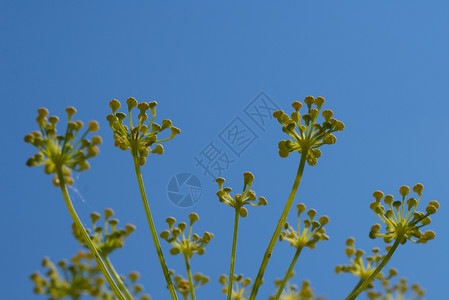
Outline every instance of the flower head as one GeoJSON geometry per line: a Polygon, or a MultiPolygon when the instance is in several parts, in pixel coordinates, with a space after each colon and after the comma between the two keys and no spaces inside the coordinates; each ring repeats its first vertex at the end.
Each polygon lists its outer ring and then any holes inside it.
{"type": "Polygon", "coordinates": [[[160,143],[173,139],[181,130],[173,126],[171,121],[167,119],[163,120],[160,125],[154,122],[156,115],[156,108],[157,102],[144,102],[138,103],[136,99],[128,97],[127,102],[129,118],[129,127],[123,124],[123,120],[126,118],[126,114],[116,111],[121,108],[121,103],[115,99],[110,101],[109,105],[113,113],[107,116],[110,126],[114,133],[114,145],[123,150],[131,150],[132,154],[137,156],[141,166],[145,164],[147,156],[151,153],[162,155],[164,150],[160,143]],[[131,114],[131,110],[136,107],[140,111],[138,115],[138,123],[133,125],[131,114]],[[167,138],[159,139],[158,135],[167,129],[171,129],[171,134],[167,138]],[[148,119],[147,110],[150,110],[151,115],[151,119],[148,124],[144,124],[148,119]]]}
{"type": "MultiPolygon", "coordinates": [[[[119,220],[115,218],[111,218],[114,216],[114,211],[108,207],[104,212],[104,226],[102,227],[96,224],[101,218],[100,214],[95,212],[91,213],[92,226],[93,230],[86,229],[92,241],[93,241],[101,256],[105,257],[118,248],[122,248],[125,240],[131,233],[135,231],[135,226],[130,224],[125,225],[125,229],[117,228],[119,220]]],[[[81,245],[87,247],[81,234],[73,222],[72,230],[75,237],[81,245]]]]}
{"type": "Polygon", "coordinates": [[[205,246],[210,242],[214,235],[206,231],[201,238],[197,233],[193,234],[192,231],[192,227],[195,222],[199,220],[198,214],[192,212],[189,216],[190,223],[189,230],[187,234],[186,233],[187,224],[183,222],[178,223],[178,227],[175,227],[176,219],[172,217],[167,218],[166,221],[169,226],[169,230],[161,231],[160,237],[170,243],[173,247],[170,251],[171,255],[176,255],[182,253],[190,258],[196,253],[200,255],[204,254],[205,250],[205,246]]]}
{"type": "Polygon", "coordinates": [[[391,282],[391,278],[385,278],[381,280],[382,292],[374,290],[374,289],[367,291],[368,298],[372,300],[394,300],[413,299],[418,300],[423,298],[426,292],[417,284],[408,285],[406,278],[400,278],[398,283],[392,284],[391,282]],[[414,297],[408,297],[412,295],[414,297]]]}
{"type": "MultiPolygon", "coordinates": [[[[114,299],[114,293],[109,288],[102,274],[91,253],[80,251],[68,261],[62,260],[55,264],[48,258],[44,258],[42,262],[42,266],[47,269],[44,276],[38,272],[33,273],[30,277],[34,284],[34,292],[37,294],[49,295],[49,299],[60,299],[67,298],[78,299],[85,295],[89,295],[98,299],[114,299]]],[[[128,279],[125,283],[128,287],[135,299],[146,300],[150,300],[149,295],[140,295],[143,290],[143,286],[135,283],[139,277],[138,272],[133,272],[128,275],[128,279]]]]}
{"type": "Polygon", "coordinates": [[[307,96],[304,101],[307,106],[308,112],[302,115],[298,112],[302,108],[302,104],[298,101],[293,102],[292,106],[295,110],[290,116],[280,110],[273,113],[273,115],[279,122],[283,126],[282,130],[292,138],[288,140],[283,140],[279,142],[279,155],[286,158],[290,153],[295,151],[307,156],[307,163],[312,166],[317,163],[317,159],[321,156],[321,152],[318,148],[326,144],[332,144],[336,143],[336,138],[332,133],[344,130],[344,123],[333,118],[333,112],[330,110],[325,110],[321,113],[324,119],[323,123],[318,123],[317,121],[323,105],[325,101],[322,97],[315,98],[311,96],[307,96]],[[316,108],[311,107],[316,106],[316,108]]]}
{"type": "MultiPolygon", "coordinates": [[[[380,250],[379,248],[373,248],[372,250],[373,256],[368,256],[364,259],[365,252],[363,250],[355,248],[355,242],[354,238],[348,238],[346,242],[346,247],[345,252],[349,259],[351,264],[347,265],[340,265],[335,268],[335,273],[350,273],[358,277],[362,280],[366,280],[381,262],[387,254],[379,254],[380,250]]],[[[388,279],[397,274],[397,270],[390,268],[388,277],[385,277],[383,273],[379,272],[376,277],[378,279],[388,279]]],[[[372,281],[369,285],[369,288],[373,286],[372,281]]],[[[386,249],[387,251],[391,248],[387,245],[386,249]]]]}
{"type": "MultiPolygon", "coordinates": [[[[189,281],[181,276],[182,275],[175,275],[173,270],[169,270],[169,274],[173,277],[173,280],[175,284],[175,289],[183,295],[185,299],[187,299],[189,295],[189,281]]],[[[201,273],[195,273],[193,276],[193,284],[194,290],[198,289],[199,288],[210,281],[209,277],[204,275],[201,273]]]]}
{"type": "Polygon", "coordinates": [[[380,191],[375,191],[373,194],[375,201],[371,203],[370,207],[378,217],[386,226],[386,233],[380,233],[381,225],[377,224],[373,225],[369,235],[371,238],[382,237],[388,243],[397,238],[401,238],[401,244],[409,240],[415,243],[425,243],[435,237],[435,233],[432,231],[421,232],[421,228],[431,223],[430,215],[436,213],[440,204],[436,201],[431,201],[426,208],[426,213],[417,211],[418,206],[420,201],[423,189],[423,184],[416,184],[412,190],[418,195],[417,200],[411,197],[406,200],[406,198],[410,192],[409,186],[402,186],[399,190],[402,200],[394,200],[393,195],[385,195],[380,191]],[[382,199],[387,208],[380,203],[382,199]]]}
{"type": "Polygon", "coordinates": [[[257,200],[255,192],[250,189],[252,185],[254,178],[253,174],[249,172],[246,172],[243,174],[244,184],[243,190],[241,194],[235,194],[233,198],[231,195],[232,189],[228,187],[223,187],[225,180],[224,178],[217,178],[216,181],[219,186],[219,191],[216,193],[220,201],[234,208],[239,211],[240,216],[245,217],[247,216],[247,209],[243,206],[248,204],[254,206],[267,205],[267,200],[263,197],[259,197],[257,204],[253,201],[257,200]]]}
{"type": "MultiPolygon", "coordinates": [[[[283,291],[278,300],[324,300],[324,298],[315,296],[312,288],[308,280],[303,280],[302,283],[301,288],[298,287],[298,285],[290,283],[290,279],[296,275],[293,271],[288,275],[288,280],[286,286],[283,291]]],[[[278,288],[282,283],[282,279],[276,279],[275,282],[275,286],[278,288]]],[[[273,300],[276,299],[275,296],[270,296],[269,300],[273,300]]]]}
{"type": "Polygon", "coordinates": [[[100,152],[97,146],[101,144],[102,140],[99,136],[95,136],[90,140],[86,139],[87,132],[98,132],[99,126],[96,121],[90,121],[83,135],[76,141],[77,135],[84,126],[83,122],[79,121],[72,121],[72,117],[76,113],[76,109],[69,106],[66,110],[68,117],[68,124],[64,135],[58,135],[56,126],[59,121],[58,116],[52,116],[48,117],[49,111],[45,108],[38,109],[38,115],[36,119],[40,129],[39,131],[35,131],[25,136],[24,140],[37,148],[39,151],[25,163],[29,166],[38,166],[45,165],[44,171],[48,174],[54,174],[53,182],[56,186],[60,185],[58,174],[58,170],[60,170],[64,179],[64,183],[69,185],[73,184],[72,171],[82,171],[90,168],[88,159],[95,156],[100,152]]]}
{"type": "MultiPolygon", "coordinates": [[[[233,276],[233,283],[232,288],[231,299],[238,300],[246,300],[250,299],[246,296],[250,293],[251,290],[250,287],[252,282],[251,278],[244,278],[243,275],[244,274],[241,274],[233,276]]],[[[219,278],[219,283],[223,285],[223,289],[220,291],[226,295],[227,293],[229,282],[228,276],[224,274],[222,274],[219,278]]]]}
{"type": "Polygon", "coordinates": [[[302,203],[297,205],[298,212],[297,217],[298,221],[297,230],[296,230],[286,222],[284,226],[284,230],[279,237],[281,241],[284,240],[288,241],[293,246],[297,248],[304,247],[309,247],[310,249],[314,249],[317,242],[324,240],[328,240],[329,238],[325,233],[324,226],[329,222],[329,218],[325,216],[320,217],[318,221],[314,219],[316,215],[316,211],[312,209],[307,212],[308,219],[304,219],[304,227],[302,230],[300,227],[300,217],[301,213],[305,212],[306,206],[302,203]]]}

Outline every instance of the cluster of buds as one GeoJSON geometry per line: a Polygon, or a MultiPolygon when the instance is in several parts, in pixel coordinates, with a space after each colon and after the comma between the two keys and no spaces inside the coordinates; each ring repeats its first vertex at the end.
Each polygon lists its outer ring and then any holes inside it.
{"type": "Polygon", "coordinates": [[[329,238],[325,233],[324,226],[329,222],[329,218],[325,216],[320,217],[318,221],[314,220],[317,212],[313,209],[308,210],[307,213],[308,219],[304,219],[304,227],[302,230],[300,224],[300,214],[306,211],[306,206],[301,203],[297,205],[297,210],[298,212],[297,217],[298,221],[297,230],[296,230],[286,222],[284,226],[284,230],[279,237],[280,241],[285,240],[289,242],[291,246],[293,246],[296,248],[309,247],[310,249],[314,249],[317,242],[324,240],[328,240],[329,238]]]}
{"type": "MultiPolygon", "coordinates": [[[[49,270],[43,275],[38,272],[33,273],[30,277],[35,286],[34,291],[35,293],[49,296],[49,299],[54,300],[70,297],[72,299],[79,299],[84,295],[88,295],[96,299],[109,300],[115,299],[114,293],[108,287],[103,277],[100,269],[95,262],[91,253],[80,251],[69,262],[62,260],[55,265],[50,259],[44,258],[41,265],[49,270]]],[[[141,285],[136,284],[138,277],[138,273],[134,272],[129,274],[128,279],[130,280],[133,293],[135,300],[144,289],[141,285]]],[[[150,300],[149,295],[142,295],[139,300],[150,300]]]]}
{"type": "Polygon", "coordinates": [[[88,159],[95,156],[100,152],[98,147],[102,142],[101,137],[95,136],[90,140],[85,138],[88,132],[96,132],[99,128],[98,122],[94,121],[89,122],[87,129],[81,137],[76,141],[77,134],[84,126],[83,122],[79,121],[72,121],[72,117],[76,113],[76,109],[69,106],[66,110],[68,117],[68,124],[64,135],[58,135],[56,126],[59,121],[58,116],[51,116],[47,117],[49,113],[46,108],[39,108],[36,120],[40,127],[40,131],[35,131],[25,136],[24,141],[36,147],[40,151],[26,161],[27,166],[39,166],[44,165],[44,171],[48,174],[54,174],[53,182],[55,186],[59,186],[58,170],[61,170],[65,184],[69,185],[73,184],[73,178],[71,175],[72,171],[82,171],[90,168],[88,159]]]}
{"type": "Polygon", "coordinates": [[[232,189],[228,187],[223,187],[225,180],[224,178],[217,178],[216,181],[219,186],[219,191],[216,193],[220,201],[236,209],[239,213],[241,217],[246,217],[248,213],[247,209],[243,206],[248,204],[254,206],[267,205],[267,200],[263,197],[259,197],[258,202],[254,203],[257,198],[255,192],[250,189],[254,180],[253,174],[249,172],[245,172],[243,175],[244,181],[244,186],[242,194],[235,194],[233,198],[231,195],[232,189]]]}
{"type": "MultiPolygon", "coordinates": [[[[98,250],[101,256],[105,257],[118,248],[122,248],[125,240],[131,233],[135,231],[135,226],[131,224],[127,224],[124,229],[118,228],[117,227],[119,220],[115,218],[111,218],[114,216],[114,212],[111,208],[104,209],[104,227],[97,226],[97,221],[101,219],[100,214],[95,212],[91,213],[90,218],[91,216],[93,230],[87,229],[88,234],[98,250]]],[[[72,226],[73,234],[80,244],[87,248],[83,238],[74,222],[72,226]]]]}
{"type": "MultiPolygon", "coordinates": [[[[251,292],[251,288],[250,288],[252,281],[250,278],[244,278],[242,273],[238,275],[234,275],[233,278],[233,283],[232,288],[231,299],[236,300],[247,300],[250,298],[246,296],[251,292]]],[[[226,295],[227,294],[229,281],[227,275],[223,274],[219,276],[219,283],[223,285],[222,292],[222,293],[226,295]]]]}
{"type": "MultiPolygon", "coordinates": [[[[129,282],[129,286],[128,288],[133,296],[134,299],[137,299],[137,296],[143,292],[144,288],[142,285],[137,283],[138,279],[139,281],[140,276],[139,272],[135,271],[134,272],[130,272],[128,275],[129,282]]],[[[140,300],[149,300],[151,299],[149,295],[148,294],[144,294],[140,296],[140,300]]],[[[116,297],[114,297],[110,299],[114,299],[116,297]]]]}
{"type": "MultiPolygon", "coordinates": [[[[169,270],[170,276],[174,276],[173,280],[175,284],[175,289],[183,295],[184,299],[188,299],[189,297],[190,290],[189,289],[189,281],[181,276],[182,275],[175,275],[173,270],[169,270]]],[[[193,284],[194,290],[196,290],[210,281],[210,277],[206,276],[201,273],[197,273],[193,275],[193,284]]]]}
{"type": "Polygon", "coordinates": [[[161,125],[154,122],[156,115],[156,108],[157,102],[144,102],[138,103],[136,99],[128,97],[127,102],[129,118],[129,127],[123,124],[123,120],[126,118],[126,114],[116,111],[121,108],[121,103],[115,99],[110,101],[109,105],[113,113],[107,116],[110,126],[113,131],[115,140],[114,145],[123,150],[131,150],[132,154],[137,156],[140,165],[143,166],[149,153],[163,154],[163,148],[160,143],[173,139],[178,134],[180,134],[181,130],[173,126],[171,121],[167,119],[162,121],[161,125]],[[140,111],[138,115],[138,123],[133,125],[131,114],[131,110],[136,107],[140,111]],[[171,135],[167,138],[158,140],[158,134],[167,129],[171,129],[171,135]],[[147,126],[144,122],[148,120],[148,108],[152,116],[147,126]],[[154,144],[155,146],[151,148],[154,144]]]}
{"type": "MultiPolygon", "coordinates": [[[[366,264],[363,257],[366,254],[363,250],[355,248],[355,242],[354,238],[348,238],[346,242],[346,247],[345,252],[351,264],[349,265],[340,265],[335,268],[335,273],[350,273],[358,277],[363,281],[366,280],[382,261],[387,254],[379,254],[380,250],[379,248],[373,248],[372,251],[373,255],[365,257],[366,264]]],[[[391,268],[387,277],[382,273],[380,271],[375,278],[382,280],[387,279],[387,280],[397,274],[397,271],[393,268],[391,268]]],[[[390,250],[391,246],[387,246],[386,249],[387,253],[390,250]]],[[[368,287],[372,287],[374,282],[370,282],[368,287]]]]}
{"type": "Polygon", "coordinates": [[[386,224],[386,233],[380,233],[381,227],[379,223],[372,226],[369,236],[373,239],[381,236],[387,244],[399,237],[402,244],[409,240],[415,243],[424,243],[435,238],[435,233],[432,231],[421,232],[420,228],[431,223],[430,215],[436,213],[440,204],[436,201],[431,201],[426,208],[426,213],[420,212],[416,210],[420,201],[423,189],[423,184],[417,184],[413,187],[413,191],[419,196],[417,200],[411,197],[406,200],[407,195],[411,192],[409,186],[401,186],[399,192],[402,197],[401,201],[398,200],[394,201],[393,195],[385,195],[380,191],[375,191],[373,194],[375,201],[371,203],[370,207],[382,222],[386,224]],[[387,211],[381,203],[382,198],[386,206],[388,206],[387,211]]]}
{"type": "Polygon", "coordinates": [[[369,290],[367,293],[368,298],[371,300],[400,300],[404,299],[417,300],[424,299],[425,291],[417,284],[413,284],[409,286],[405,278],[401,278],[396,284],[392,285],[390,279],[385,278],[381,282],[382,287],[385,291],[381,292],[373,290],[369,290]]]}
{"type": "Polygon", "coordinates": [[[324,119],[322,124],[317,122],[322,106],[325,102],[324,98],[320,97],[315,98],[311,96],[307,96],[304,101],[308,108],[308,112],[302,115],[298,112],[302,107],[302,103],[298,101],[293,102],[292,107],[296,110],[290,116],[280,110],[273,113],[273,115],[283,127],[282,128],[283,132],[287,133],[292,139],[279,141],[279,155],[286,158],[292,152],[298,152],[303,155],[307,155],[307,161],[310,166],[316,165],[317,159],[321,156],[321,152],[318,148],[323,145],[336,143],[336,138],[332,133],[344,130],[344,123],[333,118],[333,112],[330,110],[324,110],[321,114],[324,119]],[[311,108],[314,104],[317,108],[311,108]]]}
{"type": "Polygon", "coordinates": [[[189,218],[190,222],[188,234],[186,235],[185,231],[187,227],[187,224],[183,222],[178,223],[177,227],[175,227],[176,219],[172,217],[167,218],[166,221],[169,226],[169,230],[161,231],[160,237],[165,240],[173,246],[170,250],[171,255],[176,255],[182,252],[186,257],[190,258],[196,253],[201,256],[205,251],[205,247],[210,241],[213,237],[213,234],[208,232],[204,232],[202,238],[197,234],[192,234],[192,227],[195,222],[199,220],[199,216],[195,213],[190,213],[189,218]]]}
{"type": "MultiPolygon", "coordinates": [[[[295,276],[295,272],[291,272],[288,276],[289,280],[284,288],[283,292],[279,298],[279,300],[324,300],[324,298],[315,296],[309,281],[305,280],[302,283],[301,288],[298,287],[298,285],[290,283],[290,279],[295,276]]],[[[282,279],[276,279],[275,285],[277,289],[282,283],[282,279]]],[[[276,296],[270,296],[269,300],[274,300],[276,296]]]]}

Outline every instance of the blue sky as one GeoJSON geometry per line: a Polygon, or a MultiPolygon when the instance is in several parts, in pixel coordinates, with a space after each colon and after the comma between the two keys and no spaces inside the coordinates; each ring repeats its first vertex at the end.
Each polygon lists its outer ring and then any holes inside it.
{"type": "MultiPolygon", "coordinates": [[[[191,211],[199,212],[200,220],[195,226],[197,232],[209,231],[215,234],[204,256],[193,258],[192,269],[211,276],[211,282],[198,291],[198,299],[222,298],[217,280],[219,275],[228,271],[232,237],[233,210],[217,201],[217,185],[196,165],[194,160],[210,142],[214,142],[235,161],[221,174],[235,190],[242,188],[242,172],[251,171],[255,175],[254,190],[268,200],[268,207],[249,208],[249,216],[241,221],[237,251],[236,272],[254,278],[264,252],[289,193],[299,161],[298,155],[283,159],[277,155],[277,142],[285,138],[277,121],[266,117],[265,127],[259,127],[244,111],[262,91],[278,107],[291,112],[290,103],[309,95],[325,97],[326,105],[346,126],[335,145],[325,147],[316,167],[307,167],[295,203],[302,202],[331,218],[327,230],[331,240],[317,244],[316,250],[304,250],[296,267],[296,282],[309,278],[317,294],[333,299],[344,298],[358,281],[354,276],[334,274],[335,265],[348,263],[343,248],[347,236],[355,237],[357,246],[368,252],[373,247],[384,247],[383,241],[367,238],[371,225],[379,221],[369,208],[373,191],[378,189],[397,196],[400,185],[425,184],[422,210],[430,200],[439,200],[441,207],[429,228],[436,232],[437,238],[425,245],[408,243],[398,249],[390,263],[412,282],[418,282],[427,290],[427,299],[442,299],[446,293],[442,279],[447,277],[449,236],[447,228],[449,161],[445,152],[449,145],[446,129],[449,125],[448,111],[449,43],[447,38],[449,5],[446,1],[313,1],[244,1],[213,2],[209,1],[173,1],[169,3],[146,1],[1,1],[0,6],[0,96],[4,107],[0,123],[5,133],[0,141],[1,203],[0,227],[3,243],[0,249],[2,293],[5,299],[45,299],[34,295],[28,275],[39,268],[44,255],[56,260],[73,256],[80,247],[71,235],[71,220],[59,190],[52,186],[50,177],[40,168],[27,168],[24,162],[35,150],[23,142],[23,136],[37,128],[36,109],[45,105],[52,113],[63,117],[65,106],[76,106],[80,120],[99,120],[103,139],[100,155],[91,161],[92,169],[80,175],[75,185],[82,197],[74,196],[74,202],[82,218],[87,221],[89,213],[111,207],[123,224],[132,223],[138,227],[124,247],[111,257],[121,274],[138,269],[142,275],[142,283],[155,300],[169,298],[152,244],[137,186],[130,154],[116,149],[105,116],[110,113],[108,102],[114,98],[124,101],[130,96],[142,101],[158,101],[158,119],[169,118],[183,133],[164,145],[166,152],[161,156],[153,156],[142,170],[158,232],[166,228],[165,217],[172,216],[185,221],[191,211]],[[178,208],[167,199],[167,186],[172,176],[182,172],[191,173],[199,178],[203,188],[200,200],[191,208],[178,208]],[[224,144],[219,136],[238,116],[258,137],[238,155],[224,144]]],[[[273,279],[282,277],[294,252],[286,243],[278,243],[259,294],[264,299],[274,292],[273,279]]],[[[184,274],[182,258],[166,254],[168,266],[184,274]]]]}

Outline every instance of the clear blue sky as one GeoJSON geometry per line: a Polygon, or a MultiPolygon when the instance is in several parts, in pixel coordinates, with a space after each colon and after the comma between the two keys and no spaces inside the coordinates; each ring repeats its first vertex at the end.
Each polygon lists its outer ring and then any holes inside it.
{"type": "MultiPolygon", "coordinates": [[[[232,234],[233,210],[219,202],[215,194],[218,188],[195,164],[194,158],[212,141],[226,149],[219,135],[237,117],[251,128],[257,138],[239,156],[229,151],[234,161],[222,175],[237,190],[241,189],[243,171],[252,171],[256,179],[253,186],[257,193],[267,197],[268,207],[250,208],[248,218],[241,220],[236,272],[254,278],[269,239],[289,193],[299,160],[296,155],[283,160],[277,154],[277,141],[285,138],[278,123],[268,119],[263,131],[245,113],[244,108],[263,90],[280,108],[290,112],[290,103],[309,95],[325,97],[326,104],[346,126],[335,145],[323,148],[323,156],[315,167],[307,167],[296,200],[331,217],[328,227],[329,241],[318,244],[316,249],[303,251],[296,269],[296,282],[308,278],[317,293],[331,299],[343,299],[358,281],[350,275],[336,275],[333,270],[337,264],[345,264],[344,243],[348,236],[356,237],[356,246],[368,251],[375,246],[384,247],[384,241],[367,238],[371,225],[379,221],[369,208],[373,191],[378,189],[397,196],[400,185],[424,184],[423,205],[435,199],[442,205],[429,228],[438,236],[426,245],[408,244],[398,249],[390,263],[412,282],[419,282],[427,291],[428,299],[443,299],[447,293],[446,285],[449,246],[448,215],[449,161],[446,154],[448,148],[449,4],[445,1],[240,1],[172,1],[166,3],[151,1],[0,1],[0,97],[3,104],[0,167],[1,286],[3,299],[45,299],[33,294],[29,274],[40,269],[41,257],[48,256],[55,260],[72,256],[79,247],[71,235],[71,219],[60,194],[42,168],[27,168],[24,162],[35,150],[23,142],[23,136],[37,128],[35,121],[36,109],[45,105],[52,114],[63,116],[66,106],[76,106],[80,120],[99,120],[104,143],[99,156],[91,161],[92,169],[81,174],[75,185],[83,196],[73,198],[82,218],[87,221],[89,213],[112,207],[123,224],[134,223],[138,229],[127,241],[125,248],[114,253],[112,258],[121,273],[139,269],[147,292],[156,300],[169,299],[149,234],[130,155],[115,148],[105,117],[109,112],[108,101],[133,97],[140,101],[158,100],[158,118],[170,118],[183,134],[166,144],[164,156],[152,156],[143,173],[158,231],[166,229],[164,219],[169,215],[185,221],[192,210],[200,214],[196,232],[210,231],[216,235],[204,256],[193,258],[192,269],[210,275],[212,282],[198,291],[198,299],[222,298],[216,278],[228,270],[232,234]],[[204,188],[199,202],[191,208],[177,208],[168,201],[166,189],[170,178],[180,172],[194,173],[201,181],[204,188]]],[[[294,250],[286,243],[280,243],[275,249],[260,295],[263,300],[273,292],[273,279],[283,276],[294,250]]],[[[182,258],[167,255],[168,266],[184,274],[182,258]]]]}

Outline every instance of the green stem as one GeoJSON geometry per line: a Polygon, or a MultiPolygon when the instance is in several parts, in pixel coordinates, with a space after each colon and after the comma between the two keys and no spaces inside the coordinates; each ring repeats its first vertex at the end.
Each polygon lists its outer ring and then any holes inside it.
{"type": "Polygon", "coordinates": [[[308,149],[303,149],[304,154],[301,154],[301,158],[296,177],[290,194],[286,204],[270,242],[264,256],[257,276],[253,286],[249,300],[255,300],[257,293],[259,288],[262,283],[263,276],[269,260],[272,254],[273,249],[278,239],[287,217],[290,209],[292,205],[297,191],[302,177],[307,156],[308,149]]]}
{"type": "Polygon", "coordinates": [[[299,247],[296,252],[288,270],[283,280],[275,297],[274,300],[278,300],[279,299],[286,284],[289,278],[289,276],[293,270],[293,269],[300,254],[303,247],[299,247]]]}
{"type": "Polygon", "coordinates": [[[108,257],[103,257],[104,260],[107,267],[111,273],[115,280],[118,284],[119,288],[124,292],[126,298],[130,300],[133,300],[133,297],[127,288],[124,284],[122,280],[115,269],[108,257]]]}
{"type": "Polygon", "coordinates": [[[235,219],[234,226],[233,241],[231,258],[231,262],[229,279],[227,295],[227,300],[231,300],[233,282],[234,270],[235,260],[236,246],[238,229],[239,217],[240,216],[239,212],[240,208],[235,208],[235,219]]]}
{"type": "Polygon", "coordinates": [[[89,236],[81,221],[78,216],[72,203],[65,184],[63,173],[61,167],[57,167],[57,172],[60,185],[61,189],[65,202],[78,230],[81,234],[85,242],[95,259],[103,274],[110,286],[116,296],[121,300],[126,300],[116,283],[113,279],[99,253],[89,236]]]}
{"type": "Polygon", "coordinates": [[[184,254],[185,261],[187,273],[188,274],[189,286],[190,294],[191,296],[191,300],[195,300],[195,296],[193,282],[190,266],[188,254],[184,254]]]}
{"type": "Polygon", "coordinates": [[[175,289],[168,271],[159,241],[158,237],[151,214],[146,194],[141,173],[137,153],[132,152],[135,168],[135,170],[144,207],[153,240],[162,269],[164,274],[168,289],[169,289],[171,296],[173,300],[178,300],[175,289]]]}
{"type": "Polygon", "coordinates": [[[363,283],[353,292],[345,299],[348,300],[352,300],[356,299],[359,294],[366,289],[368,285],[377,275],[388,262],[399,245],[403,237],[404,236],[400,235],[396,238],[395,242],[387,254],[382,261],[377,267],[363,283]]]}
{"type": "Polygon", "coordinates": [[[354,288],[349,295],[351,295],[361,286],[364,281],[365,280],[361,278],[358,283],[354,288]]]}

